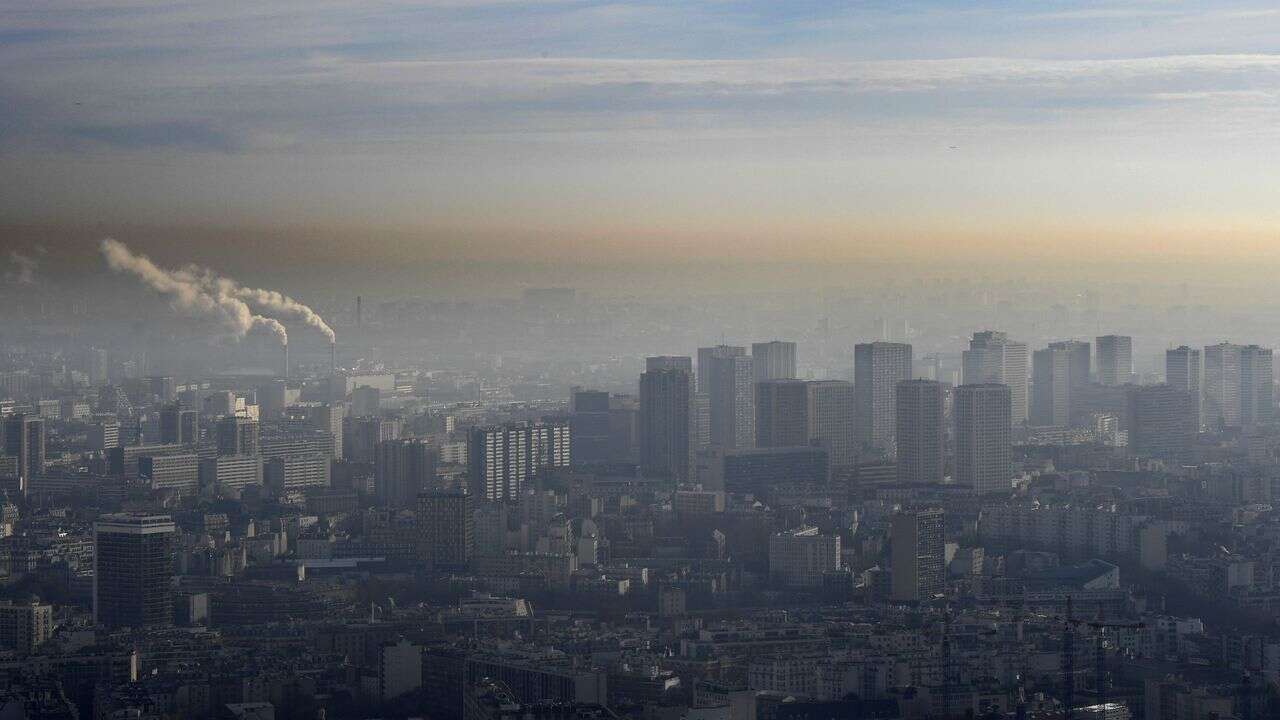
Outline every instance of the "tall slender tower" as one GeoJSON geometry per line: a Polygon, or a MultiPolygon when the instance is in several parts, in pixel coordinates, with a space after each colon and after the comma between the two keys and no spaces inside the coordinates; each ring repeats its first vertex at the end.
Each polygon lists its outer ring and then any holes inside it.
{"type": "Polygon", "coordinates": [[[894,600],[910,602],[916,602],[930,599],[945,590],[945,526],[943,509],[932,508],[909,512],[902,512],[892,516],[890,529],[891,549],[891,595],[894,600]]]}
{"type": "Polygon", "coordinates": [[[853,384],[846,381],[836,380],[825,380],[807,382],[810,443],[824,447],[828,452],[831,468],[847,468],[855,465],[856,455],[855,424],[854,415],[855,397],[853,384]]]}
{"type": "Polygon", "coordinates": [[[699,350],[699,362],[703,362],[705,357],[706,368],[699,366],[699,377],[705,377],[710,409],[710,443],[725,448],[751,448],[755,446],[755,421],[754,374],[752,358],[746,354],[745,348],[732,346],[718,346],[714,348],[699,350]],[[704,350],[711,350],[704,355],[704,350]]]}
{"type": "Polygon", "coordinates": [[[1204,400],[1203,404],[1204,422],[1211,427],[1238,427],[1242,425],[1241,390],[1243,385],[1241,376],[1242,346],[1227,343],[1204,347],[1203,362],[1203,386],[1204,400]]]}
{"type": "Polygon", "coordinates": [[[1189,394],[1194,401],[1196,428],[1202,427],[1203,421],[1203,413],[1202,372],[1201,351],[1184,345],[1177,348],[1166,350],[1166,382],[1176,389],[1189,394]]]}
{"type": "Polygon", "coordinates": [[[1113,386],[1128,384],[1133,373],[1132,338],[1128,336],[1114,335],[1096,337],[1096,343],[1098,382],[1103,385],[1113,386]]]}
{"type": "Polygon", "coordinates": [[[897,383],[896,410],[897,475],[900,482],[921,483],[942,483],[944,476],[945,461],[944,390],[942,383],[930,380],[909,380],[897,383]]]}
{"type": "Polygon", "coordinates": [[[694,432],[694,384],[691,359],[687,357],[657,357],[646,360],[646,372],[640,376],[640,461],[642,473],[646,476],[675,478],[678,482],[693,480],[694,432]]]}
{"type": "Polygon", "coordinates": [[[1241,347],[1241,424],[1247,426],[1270,423],[1274,415],[1274,382],[1273,351],[1269,348],[1263,348],[1256,345],[1241,347]]]}
{"type": "Polygon", "coordinates": [[[968,351],[964,351],[962,359],[962,384],[1000,383],[1009,386],[1011,393],[1013,423],[1020,425],[1027,421],[1029,408],[1028,401],[1029,356],[1026,344],[1010,340],[1005,332],[984,331],[973,334],[968,351]]]}
{"type": "Polygon", "coordinates": [[[43,472],[46,453],[46,435],[44,419],[35,416],[21,413],[4,419],[4,444],[5,454],[16,459],[19,483],[24,492],[35,475],[43,472]]]}
{"type": "Polygon", "coordinates": [[[796,377],[796,346],[795,342],[776,341],[753,343],[751,349],[751,355],[753,359],[754,379],[757,383],[765,380],[780,379],[790,379],[796,377]]]}
{"type": "Polygon", "coordinates": [[[1008,492],[1011,486],[1011,391],[1007,385],[997,384],[961,385],[955,389],[953,411],[955,426],[955,478],[958,483],[972,485],[976,494],[1008,492]]]}
{"type": "Polygon", "coordinates": [[[1078,390],[1089,383],[1091,358],[1089,344],[1081,341],[1051,342],[1046,349],[1035,351],[1033,359],[1032,401],[1030,421],[1032,425],[1049,426],[1065,426],[1072,423],[1072,403],[1078,390]]]}
{"type": "Polygon", "coordinates": [[[173,535],[176,527],[168,515],[104,515],[94,524],[95,542],[93,601],[95,623],[103,626],[141,628],[171,625],[173,618],[173,605],[171,583],[173,572],[173,535]]]}
{"type": "Polygon", "coordinates": [[[896,403],[896,390],[898,383],[912,378],[912,348],[909,344],[878,342],[856,344],[854,361],[855,429],[858,441],[862,446],[892,452],[894,443],[896,403]]]}

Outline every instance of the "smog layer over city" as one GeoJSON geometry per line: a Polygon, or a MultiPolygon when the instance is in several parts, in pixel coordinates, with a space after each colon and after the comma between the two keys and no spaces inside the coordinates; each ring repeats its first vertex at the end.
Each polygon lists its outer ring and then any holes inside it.
{"type": "Polygon", "coordinates": [[[1257,720],[1280,717],[1280,428],[1273,350],[1280,337],[1280,9],[1260,0],[995,1],[673,0],[41,0],[0,0],[0,720],[1257,720]]]}

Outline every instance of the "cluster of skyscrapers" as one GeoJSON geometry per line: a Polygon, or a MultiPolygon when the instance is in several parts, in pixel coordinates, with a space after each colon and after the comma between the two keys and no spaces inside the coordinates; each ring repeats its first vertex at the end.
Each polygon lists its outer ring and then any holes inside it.
{"type": "MultiPolygon", "coordinates": [[[[724,345],[699,349],[696,370],[691,357],[650,357],[640,380],[640,465],[645,474],[695,480],[698,453],[745,456],[749,450],[759,466],[768,452],[805,447],[822,449],[831,469],[850,469],[864,457],[896,455],[899,478],[911,482],[942,482],[946,474],[948,408],[952,398],[949,387],[936,380],[914,379],[912,347],[905,343],[875,342],[856,345],[853,355],[853,381],[796,379],[795,343],[777,341],[745,347],[724,345]]],[[[958,462],[956,479],[987,491],[1008,488],[1012,415],[1011,386],[997,383],[1026,377],[1026,350],[995,332],[976,336],[972,350],[966,353],[966,370],[976,381],[955,391],[957,451],[968,453],[966,462],[958,462]]]]}
{"type": "Polygon", "coordinates": [[[1202,427],[1245,427],[1271,419],[1273,405],[1271,350],[1223,343],[1197,351],[1184,347],[1167,351],[1166,384],[1141,386],[1135,382],[1132,338],[1119,335],[1098,336],[1096,346],[1081,340],[1054,341],[1034,352],[1000,331],[975,332],[961,356],[959,385],[953,387],[937,378],[918,378],[911,344],[875,341],[854,346],[852,383],[842,380],[807,381],[796,378],[795,343],[777,341],[746,346],[721,345],[699,349],[696,356],[649,357],[639,383],[639,458],[643,473],[686,481],[697,480],[700,454],[762,454],[768,449],[811,447],[824,449],[831,469],[849,468],[879,457],[895,460],[897,478],[904,482],[939,483],[949,478],[982,494],[1009,489],[1012,444],[1017,437],[1085,429],[1113,442],[1129,442],[1138,451],[1172,457],[1202,427]]]}

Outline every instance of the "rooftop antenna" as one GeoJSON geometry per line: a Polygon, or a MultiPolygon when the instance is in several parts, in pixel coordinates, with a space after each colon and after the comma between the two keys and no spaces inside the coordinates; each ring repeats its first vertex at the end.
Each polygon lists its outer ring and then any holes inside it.
{"type": "Polygon", "coordinates": [[[1062,717],[1066,720],[1071,720],[1073,716],[1074,694],[1074,622],[1072,606],[1072,596],[1068,595],[1066,599],[1066,616],[1064,620],[1061,663],[1063,675],[1063,687],[1062,692],[1063,710],[1062,717]]]}
{"type": "Polygon", "coordinates": [[[942,716],[944,720],[951,717],[952,670],[950,647],[950,613],[949,608],[944,608],[943,629],[943,636],[941,648],[943,672],[942,705],[942,716]]]}
{"type": "Polygon", "coordinates": [[[1252,689],[1250,673],[1246,671],[1243,676],[1241,686],[1241,695],[1239,705],[1239,713],[1241,720],[1252,720],[1252,689]]]}

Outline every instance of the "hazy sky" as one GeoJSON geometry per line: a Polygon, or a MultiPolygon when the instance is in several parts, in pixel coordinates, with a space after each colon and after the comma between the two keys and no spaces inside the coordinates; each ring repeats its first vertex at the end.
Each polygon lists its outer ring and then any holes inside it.
{"type": "MultiPolygon", "coordinates": [[[[320,227],[356,238],[395,232],[394,253],[432,252],[445,258],[630,259],[731,256],[812,260],[924,254],[932,259],[1000,254],[1141,257],[1169,252],[1280,256],[1280,9],[1270,2],[863,2],[674,0],[670,2],[279,0],[261,3],[145,0],[0,0],[0,222],[92,225],[114,231],[121,223],[257,227],[320,227]]],[[[384,250],[376,239],[358,248],[365,257],[384,250]]]]}

